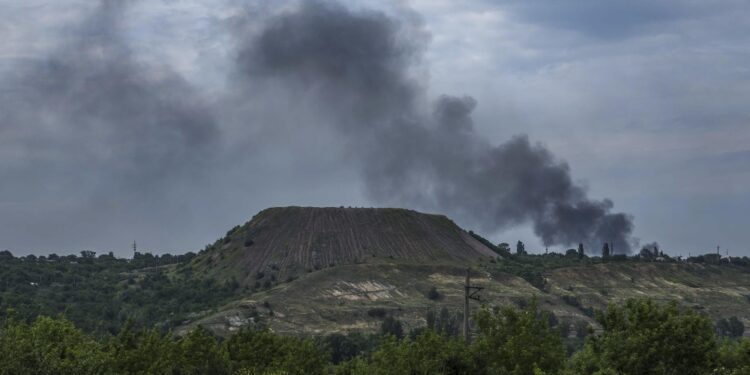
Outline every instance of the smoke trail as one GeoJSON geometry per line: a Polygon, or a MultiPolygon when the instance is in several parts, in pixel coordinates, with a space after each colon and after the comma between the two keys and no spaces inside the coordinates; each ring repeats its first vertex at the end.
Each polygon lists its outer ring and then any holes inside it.
{"type": "Polygon", "coordinates": [[[269,18],[259,33],[240,34],[237,69],[249,82],[270,81],[298,95],[314,99],[323,116],[329,118],[357,155],[370,197],[378,202],[436,210],[464,218],[491,231],[531,221],[535,232],[546,245],[567,245],[585,242],[599,249],[602,242],[612,242],[617,252],[630,252],[630,237],[633,227],[631,216],[614,212],[611,200],[591,200],[584,188],[572,182],[568,165],[559,160],[541,145],[531,143],[526,136],[518,136],[501,145],[491,145],[474,132],[471,113],[477,104],[472,97],[443,96],[431,105],[432,110],[424,110],[425,87],[419,73],[419,61],[429,38],[415,17],[396,18],[370,11],[353,11],[333,2],[304,2],[294,9],[269,18]]]}

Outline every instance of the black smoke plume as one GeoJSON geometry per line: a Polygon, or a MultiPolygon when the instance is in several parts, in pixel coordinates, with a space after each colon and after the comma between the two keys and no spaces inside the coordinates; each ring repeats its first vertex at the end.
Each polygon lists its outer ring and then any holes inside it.
{"type": "Polygon", "coordinates": [[[440,211],[479,225],[485,230],[492,231],[531,221],[535,232],[546,245],[570,245],[583,242],[598,250],[603,242],[612,242],[617,253],[629,252],[633,226],[631,216],[612,212],[613,204],[610,200],[591,200],[585,189],[572,181],[568,165],[557,158],[541,145],[531,143],[526,136],[517,136],[499,146],[490,144],[474,132],[471,114],[477,103],[472,97],[442,96],[425,110],[425,86],[418,63],[429,38],[414,15],[395,17],[378,12],[350,10],[336,3],[316,1],[302,3],[294,9],[268,18],[260,31],[238,35],[237,71],[250,82],[269,81],[301,97],[314,98],[316,105],[344,137],[360,165],[368,193],[377,202],[440,211]]]}
{"type": "Polygon", "coordinates": [[[287,204],[291,195],[301,204],[318,196],[305,191],[308,185],[331,186],[329,176],[348,182],[351,175],[312,168],[329,161],[335,169],[358,171],[369,198],[378,203],[442,212],[490,232],[529,222],[546,245],[587,243],[587,248],[600,249],[602,242],[613,242],[616,252],[628,251],[632,222],[629,216],[614,212],[611,200],[590,200],[584,188],[572,182],[568,166],[542,147],[519,135],[500,145],[490,144],[473,130],[472,110],[479,104],[469,96],[427,97],[427,71],[421,59],[430,39],[418,16],[403,8],[390,13],[351,9],[329,1],[301,1],[294,7],[272,5],[248,14],[244,22],[232,22],[237,44],[227,90],[200,91],[172,69],[143,62],[131,48],[123,21],[134,1],[101,0],[94,11],[65,33],[67,37],[44,57],[21,62],[0,76],[0,236],[15,236],[17,246],[49,248],[49,240],[63,243],[58,251],[88,244],[127,244],[147,236],[155,246],[168,238],[182,237],[168,242],[187,246],[269,204],[287,204]],[[317,162],[289,167],[287,154],[307,145],[344,149],[347,157],[342,163],[335,151],[323,150],[317,162]],[[267,193],[283,185],[288,191],[282,194],[267,193]]]}

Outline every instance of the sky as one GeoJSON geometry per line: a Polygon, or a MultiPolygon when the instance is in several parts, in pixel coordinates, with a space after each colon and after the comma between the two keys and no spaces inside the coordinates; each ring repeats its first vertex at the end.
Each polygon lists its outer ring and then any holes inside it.
{"type": "Polygon", "coordinates": [[[744,1],[495,1],[491,0],[331,1],[129,0],[7,0],[0,3],[0,247],[16,254],[76,253],[85,249],[128,256],[134,240],[142,250],[178,253],[198,250],[265,208],[275,206],[398,206],[443,214],[497,242],[523,240],[531,251],[562,251],[582,241],[596,252],[603,241],[613,241],[621,252],[657,241],[665,252],[682,256],[720,250],[735,255],[749,255],[750,167],[750,4],[744,1]]]}

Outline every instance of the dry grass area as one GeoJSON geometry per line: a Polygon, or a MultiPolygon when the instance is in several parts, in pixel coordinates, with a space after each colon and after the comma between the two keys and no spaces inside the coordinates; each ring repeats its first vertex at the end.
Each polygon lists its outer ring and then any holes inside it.
{"type": "MultiPolygon", "coordinates": [[[[306,274],[298,279],[252,295],[248,298],[231,304],[188,325],[202,324],[220,334],[230,333],[242,324],[253,324],[253,320],[262,321],[275,331],[289,334],[308,333],[315,334],[354,331],[376,331],[383,316],[390,315],[402,320],[407,328],[414,328],[425,324],[424,318],[427,311],[445,307],[456,312],[462,308],[465,267],[446,264],[416,264],[412,262],[383,261],[371,263],[337,266],[306,274]],[[440,299],[431,300],[425,295],[434,286],[440,294],[440,299]]],[[[589,266],[560,268],[546,273],[547,286],[541,291],[520,278],[500,272],[492,273],[474,271],[472,281],[486,289],[481,292],[483,303],[472,303],[473,308],[518,305],[531,298],[536,298],[541,308],[552,312],[561,320],[593,322],[587,308],[601,309],[609,303],[635,297],[649,297],[658,300],[678,300],[715,318],[737,316],[750,326],[750,275],[734,268],[677,264],[615,263],[589,266]]]]}

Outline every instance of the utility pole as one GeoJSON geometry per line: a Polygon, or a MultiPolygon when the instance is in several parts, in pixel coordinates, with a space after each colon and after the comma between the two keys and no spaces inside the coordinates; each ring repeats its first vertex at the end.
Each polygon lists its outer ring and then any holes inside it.
{"type": "Polygon", "coordinates": [[[470,276],[470,271],[467,267],[466,273],[465,290],[464,312],[463,321],[464,319],[463,325],[464,341],[468,344],[470,340],[469,325],[469,308],[470,310],[469,301],[470,276]]]}
{"type": "Polygon", "coordinates": [[[133,258],[134,260],[137,253],[137,245],[135,240],[133,243],[133,258]]]}
{"type": "Polygon", "coordinates": [[[470,308],[470,299],[481,301],[480,297],[476,294],[485,288],[482,287],[472,286],[470,282],[470,269],[466,268],[465,294],[463,324],[464,341],[468,344],[470,343],[470,328],[469,324],[470,308]]]}

